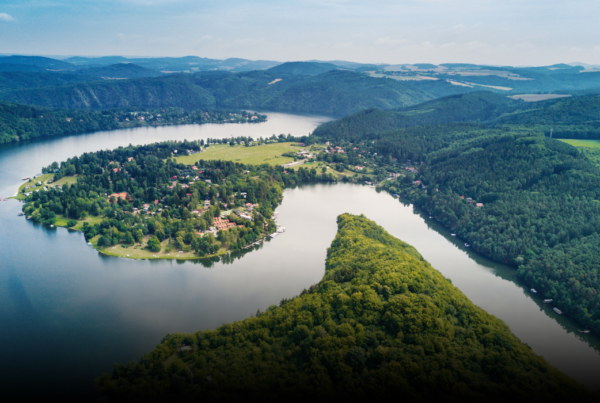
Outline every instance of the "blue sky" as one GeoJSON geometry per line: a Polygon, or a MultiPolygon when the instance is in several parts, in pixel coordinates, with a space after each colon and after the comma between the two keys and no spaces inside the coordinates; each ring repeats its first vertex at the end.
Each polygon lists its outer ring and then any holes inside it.
{"type": "Polygon", "coordinates": [[[382,63],[453,62],[523,65],[541,65],[564,62],[600,63],[600,2],[588,0],[372,0],[368,1],[346,0],[245,0],[1,0],[0,5],[0,53],[56,55],[197,56],[222,59],[232,57],[283,61],[316,59],[382,63]]]}

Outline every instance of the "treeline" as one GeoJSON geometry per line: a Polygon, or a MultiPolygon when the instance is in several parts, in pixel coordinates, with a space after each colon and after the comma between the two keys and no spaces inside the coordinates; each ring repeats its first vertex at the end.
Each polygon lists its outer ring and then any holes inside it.
{"type": "Polygon", "coordinates": [[[572,146],[546,137],[533,127],[509,126],[495,129],[474,125],[448,125],[419,127],[384,133],[374,142],[362,142],[381,155],[391,155],[417,172],[406,171],[404,176],[384,183],[383,187],[392,193],[401,195],[432,214],[479,252],[495,260],[518,266],[520,274],[546,298],[553,298],[556,306],[590,328],[600,333],[600,280],[595,254],[595,241],[600,233],[600,171],[585,155],[572,146]]]}
{"type": "Polygon", "coordinates": [[[336,121],[326,123],[317,128],[313,134],[326,138],[376,138],[383,131],[412,127],[453,123],[482,123],[492,127],[506,124],[535,125],[548,136],[559,138],[600,139],[600,96],[596,95],[557,99],[532,103],[512,99],[502,95],[489,92],[473,92],[473,93],[454,95],[393,111],[373,110],[365,110],[336,121]]]}
{"type": "Polygon", "coordinates": [[[0,101],[0,144],[34,139],[39,138],[86,133],[103,130],[111,130],[128,127],[136,127],[148,125],[160,125],[202,123],[232,123],[247,122],[254,123],[266,121],[266,116],[254,113],[242,112],[229,112],[214,110],[186,110],[182,108],[169,108],[154,110],[131,111],[127,110],[112,110],[94,111],[55,109],[16,104],[0,101]]]}
{"type": "Polygon", "coordinates": [[[584,388],[554,368],[515,337],[504,323],[476,306],[427,263],[413,247],[391,236],[373,222],[361,216],[345,214],[338,218],[338,232],[328,251],[324,279],[296,297],[282,302],[251,318],[192,334],[167,335],[154,351],[143,356],[139,362],[115,365],[112,375],[104,374],[95,382],[109,398],[134,400],[163,399],[207,399],[282,400],[303,401],[329,399],[392,399],[402,396],[412,401],[428,401],[432,398],[493,400],[502,401],[519,398],[531,398],[558,401],[568,398],[585,398],[588,394],[584,388]]]}

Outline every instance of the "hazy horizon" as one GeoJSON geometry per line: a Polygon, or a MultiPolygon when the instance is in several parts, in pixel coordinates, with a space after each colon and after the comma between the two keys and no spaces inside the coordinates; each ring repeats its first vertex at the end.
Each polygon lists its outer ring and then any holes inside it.
{"type": "Polygon", "coordinates": [[[225,2],[207,1],[200,3],[189,0],[108,0],[95,1],[53,0],[27,1],[7,0],[0,8],[0,54],[9,54],[102,56],[121,55],[128,57],[177,57],[188,55],[217,59],[238,58],[275,61],[344,60],[360,63],[402,64],[409,63],[464,63],[523,66],[569,63],[600,64],[600,46],[594,34],[600,3],[584,0],[570,2],[531,0],[527,1],[421,0],[400,1],[376,0],[368,3],[352,0],[274,2],[270,0],[262,0],[251,3],[235,0],[225,2]]]}

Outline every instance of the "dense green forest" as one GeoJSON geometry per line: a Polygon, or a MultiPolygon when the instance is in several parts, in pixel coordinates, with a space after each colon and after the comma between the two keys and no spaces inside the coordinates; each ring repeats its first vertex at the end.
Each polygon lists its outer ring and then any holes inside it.
{"type": "MultiPolygon", "coordinates": [[[[18,89],[14,86],[0,91],[0,99],[23,104],[30,104],[52,107],[90,109],[125,108],[133,107],[144,108],[182,107],[188,109],[227,107],[234,108],[255,108],[259,109],[317,113],[336,116],[342,116],[369,108],[389,109],[413,105],[438,97],[437,88],[431,88],[427,91],[395,80],[373,78],[355,72],[338,70],[312,76],[266,71],[256,71],[243,73],[207,72],[192,74],[176,74],[163,77],[135,79],[80,82],[38,89],[32,84],[23,83],[22,76],[19,82],[26,87],[18,89]]],[[[464,90],[446,83],[443,85],[456,88],[458,93],[464,90]]]]}
{"type": "MultiPolygon", "coordinates": [[[[118,245],[141,245],[154,252],[160,252],[163,248],[194,252],[199,257],[213,255],[221,250],[238,250],[277,229],[272,219],[273,211],[281,200],[283,187],[303,182],[332,182],[336,180],[331,174],[317,174],[316,170],[300,169],[296,172],[288,172],[279,166],[250,166],[229,162],[199,160],[194,167],[176,163],[170,157],[197,153],[209,145],[202,140],[194,142],[168,142],[85,154],[44,168],[43,173],[54,173],[53,182],[57,182],[66,177],[76,177],[75,183],[56,186],[33,185],[22,187],[21,196],[26,201],[22,211],[34,220],[54,224],[61,218],[70,220],[67,226],[74,226],[88,217],[97,217],[93,224],[83,223],[85,237],[101,249],[118,245]],[[235,224],[233,228],[217,229],[214,222],[225,210],[230,212],[224,219],[235,224]]],[[[233,139],[221,140],[227,143],[233,139]]]]}
{"type": "Polygon", "coordinates": [[[391,172],[404,168],[404,175],[384,182],[382,187],[409,200],[419,207],[427,210],[477,251],[495,260],[517,266],[519,274],[545,297],[553,299],[556,306],[590,328],[600,333],[600,280],[595,255],[597,238],[600,233],[600,170],[583,152],[567,144],[544,136],[543,131],[534,126],[506,125],[494,128],[467,123],[461,124],[416,127],[384,132],[376,135],[356,131],[350,140],[364,155],[372,156],[373,163],[391,172]]]}
{"type": "Polygon", "coordinates": [[[181,108],[171,108],[141,111],[115,110],[94,111],[55,109],[16,104],[0,101],[0,144],[41,138],[131,127],[169,125],[175,124],[228,123],[237,123],[244,122],[257,123],[266,121],[266,115],[244,112],[229,112],[209,110],[185,110],[181,108]]]}
{"type": "Polygon", "coordinates": [[[555,99],[531,103],[511,99],[504,95],[487,92],[473,92],[466,94],[458,94],[428,101],[418,105],[402,108],[394,111],[366,110],[347,116],[342,119],[321,125],[314,132],[317,136],[337,139],[353,137],[374,136],[387,130],[429,125],[469,122],[484,123],[492,127],[505,124],[534,125],[548,136],[552,133],[555,138],[600,139],[600,96],[594,95],[555,99]]]}
{"type": "Polygon", "coordinates": [[[548,401],[583,398],[588,394],[582,387],[554,368],[515,337],[504,323],[476,306],[438,272],[429,265],[413,247],[391,236],[373,222],[364,217],[345,214],[338,217],[338,232],[328,252],[324,279],[290,300],[286,299],[251,318],[192,334],[167,335],[154,351],[143,356],[139,362],[115,365],[112,375],[104,374],[95,382],[109,398],[138,399],[239,399],[307,401],[311,399],[396,399],[400,396],[411,401],[428,401],[434,397],[452,401],[471,399],[502,400],[532,398],[548,401]]]}

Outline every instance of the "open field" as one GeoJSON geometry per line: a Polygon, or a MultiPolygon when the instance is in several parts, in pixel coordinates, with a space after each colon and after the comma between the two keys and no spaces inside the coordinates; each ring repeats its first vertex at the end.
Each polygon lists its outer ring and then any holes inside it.
{"type": "Polygon", "coordinates": [[[189,165],[193,165],[200,160],[224,160],[247,164],[262,165],[260,164],[279,165],[294,161],[291,157],[282,157],[282,154],[290,152],[296,152],[302,149],[302,147],[292,146],[296,143],[285,142],[287,143],[276,143],[264,145],[248,147],[237,145],[233,147],[227,144],[212,145],[203,152],[188,156],[176,157],[177,162],[189,165]]]}
{"type": "Polygon", "coordinates": [[[73,176],[68,176],[64,177],[57,181],[51,184],[48,184],[48,181],[56,175],[53,174],[45,174],[25,182],[19,187],[17,199],[23,200],[22,191],[25,187],[35,185],[38,181],[43,183],[41,186],[30,189],[30,191],[34,191],[40,189],[44,186],[48,186],[52,187],[57,185],[61,185],[70,184],[76,183],[77,178],[73,176]]]}
{"type": "MultiPolygon", "coordinates": [[[[98,239],[100,238],[100,234],[91,240],[92,246],[101,253],[106,255],[134,259],[201,259],[194,251],[188,252],[180,252],[174,248],[169,252],[165,251],[169,245],[169,241],[165,240],[161,243],[162,247],[161,252],[153,252],[146,248],[147,243],[150,237],[146,236],[143,241],[144,245],[137,243],[134,245],[125,245],[119,244],[112,246],[102,248],[97,246],[98,239]]],[[[224,249],[220,249],[215,255],[208,255],[201,258],[208,258],[222,255],[228,252],[224,249]]]]}
{"type": "MultiPolygon", "coordinates": [[[[80,220],[76,220],[78,224],[71,228],[75,230],[83,230],[83,223],[88,222],[92,226],[95,224],[99,224],[103,221],[101,217],[93,216],[89,216],[84,219],[80,220]]],[[[61,215],[57,215],[56,220],[54,225],[57,226],[66,227],[67,223],[70,219],[61,215]]]]}
{"type": "Polygon", "coordinates": [[[596,140],[589,140],[567,139],[559,139],[561,141],[581,149],[586,156],[597,166],[600,167],[600,141],[596,140]]]}
{"type": "Polygon", "coordinates": [[[571,97],[571,95],[555,94],[523,94],[519,95],[509,96],[510,98],[517,99],[521,99],[527,102],[534,102],[546,100],[551,99],[567,97],[571,97]]]}
{"type": "Polygon", "coordinates": [[[576,147],[595,148],[596,148],[600,149],[600,141],[596,140],[588,140],[568,139],[560,139],[560,141],[567,143],[576,147]]]}
{"type": "Polygon", "coordinates": [[[50,185],[51,186],[61,185],[62,186],[66,184],[70,184],[69,185],[77,182],[77,178],[74,176],[66,176],[55,182],[50,185]]]}
{"type": "Polygon", "coordinates": [[[30,191],[35,191],[36,189],[40,189],[45,185],[46,185],[48,180],[54,177],[54,174],[46,174],[42,175],[37,177],[38,178],[28,180],[21,185],[18,190],[18,194],[17,198],[21,200],[22,198],[23,200],[22,192],[24,188],[30,186],[35,185],[38,181],[43,183],[42,184],[41,186],[32,188],[30,191]]]}

